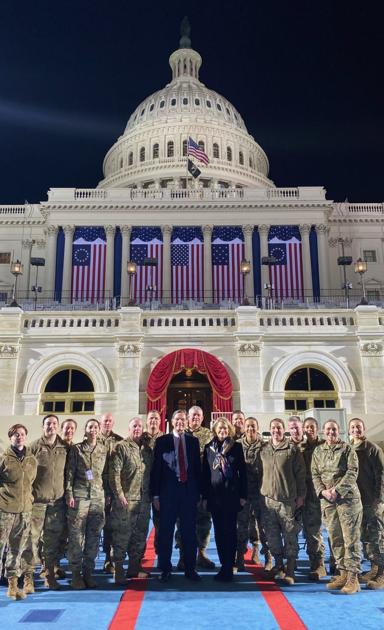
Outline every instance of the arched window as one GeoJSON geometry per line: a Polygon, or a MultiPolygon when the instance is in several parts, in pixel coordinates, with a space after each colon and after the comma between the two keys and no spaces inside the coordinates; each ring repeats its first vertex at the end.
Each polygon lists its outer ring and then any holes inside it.
{"type": "Polygon", "coordinates": [[[182,146],[182,154],[183,156],[187,156],[187,140],[184,140],[182,146]]]}
{"type": "Polygon", "coordinates": [[[240,151],[239,154],[239,163],[240,165],[244,165],[244,155],[242,151],[240,151]]]}
{"type": "Polygon", "coordinates": [[[228,161],[232,161],[232,151],[231,147],[228,146],[227,149],[227,159],[228,161]]]}
{"type": "Polygon", "coordinates": [[[156,142],[153,146],[152,155],[153,159],[155,159],[159,157],[159,144],[157,143],[156,142]]]}
{"type": "Polygon", "coordinates": [[[128,157],[128,164],[130,167],[133,163],[133,152],[131,152],[133,151],[129,152],[128,157]]]}
{"type": "Polygon", "coordinates": [[[213,143],[213,156],[214,158],[218,158],[220,157],[219,146],[217,143],[213,143]]]}
{"type": "Polygon", "coordinates": [[[174,155],[174,143],[173,141],[169,141],[167,144],[167,157],[173,157],[174,155]]]}
{"type": "Polygon", "coordinates": [[[140,150],[139,156],[140,162],[144,162],[145,160],[145,147],[141,147],[140,150]]]}
{"type": "Polygon", "coordinates": [[[205,145],[204,141],[201,141],[201,139],[198,143],[198,144],[202,151],[205,151],[205,145]]]}
{"type": "Polygon", "coordinates": [[[41,394],[40,411],[41,414],[51,413],[63,413],[67,414],[82,413],[89,413],[94,411],[94,386],[88,375],[84,372],[77,369],[69,368],[57,372],[50,377],[44,388],[44,392],[41,394]]]}
{"type": "Polygon", "coordinates": [[[285,387],[285,409],[288,411],[303,411],[313,408],[336,408],[338,404],[338,396],[332,381],[324,372],[316,368],[305,366],[294,371],[288,378],[285,387]]]}
{"type": "Polygon", "coordinates": [[[253,169],[253,160],[251,156],[249,158],[249,167],[253,169]]]}
{"type": "Polygon", "coordinates": [[[120,169],[124,168],[123,167],[123,162],[124,164],[123,159],[123,157],[120,157],[119,164],[120,169]]]}

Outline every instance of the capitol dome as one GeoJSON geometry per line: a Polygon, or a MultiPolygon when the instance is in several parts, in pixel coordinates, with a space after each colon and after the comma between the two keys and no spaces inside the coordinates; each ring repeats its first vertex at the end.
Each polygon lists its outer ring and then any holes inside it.
{"type": "Polygon", "coordinates": [[[187,175],[187,140],[190,136],[208,156],[210,162],[206,165],[194,160],[201,172],[197,185],[205,187],[243,187],[262,188],[275,186],[268,178],[269,163],[265,153],[248,132],[241,115],[228,100],[216,92],[207,88],[199,79],[199,71],[202,61],[200,54],[190,47],[189,31],[180,40],[180,48],[171,54],[169,61],[172,71],[172,81],[163,88],[145,99],[130,116],[124,132],[107,153],[103,165],[104,179],[97,185],[102,188],[122,188],[126,187],[149,188],[185,188],[187,175]]]}

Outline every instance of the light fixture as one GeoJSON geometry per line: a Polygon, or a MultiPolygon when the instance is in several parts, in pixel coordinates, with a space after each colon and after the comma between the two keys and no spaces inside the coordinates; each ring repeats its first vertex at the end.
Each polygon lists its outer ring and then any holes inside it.
{"type": "Polygon", "coordinates": [[[8,305],[11,307],[19,307],[19,305],[16,300],[17,285],[18,277],[23,274],[23,266],[21,262],[17,259],[16,261],[11,262],[10,269],[11,274],[15,277],[15,280],[13,286],[12,296],[12,300],[10,304],[8,305]]]}
{"type": "Polygon", "coordinates": [[[245,259],[243,259],[240,264],[240,270],[242,274],[243,278],[243,294],[242,305],[246,306],[249,305],[249,301],[246,294],[246,276],[250,273],[251,269],[251,265],[249,261],[245,259]]]}
{"type": "Polygon", "coordinates": [[[367,268],[367,262],[359,258],[355,263],[354,268],[354,272],[360,274],[363,293],[363,295],[360,301],[360,305],[367,305],[368,303],[366,296],[366,291],[364,277],[365,272],[366,274],[367,268]]]}
{"type": "Polygon", "coordinates": [[[133,306],[135,305],[135,301],[133,297],[133,277],[136,275],[137,271],[137,263],[133,261],[127,261],[127,271],[129,278],[129,295],[128,306],[133,306]]]}

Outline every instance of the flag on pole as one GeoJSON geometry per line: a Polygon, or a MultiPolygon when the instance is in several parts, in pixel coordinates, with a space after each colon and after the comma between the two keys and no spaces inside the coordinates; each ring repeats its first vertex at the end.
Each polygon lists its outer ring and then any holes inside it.
{"type": "Polygon", "coordinates": [[[303,299],[303,279],[302,256],[302,249],[300,232],[298,226],[272,226],[269,231],[268,244],[268,255],[276,258],[277,264],[269,267],[270,277],[270,282],[273,286],[273,296],[279,299],[283,299],[288,297],[296,299],[303,299]]]}
{"type": "Polygon", "coordinates": [[[188,170],[195,179],[201,175],[201,171],[200,170],[192,161],[193,160],[188,159],[188,170]]]}
{"type": "Polygon", "coordinates": [[[241,262],[244,257],[244,237],[241,227],[228,227],[217,226],[213,228],[212,237],[212,268],[213,290],[213,301],[216,303],[225,300],[229,300],[237,302],[241,302],[243,295],[243,278],[241,272],[241,262]]]}
{"type": "Polygon", "coordinates": [[[104,300],[105,294],[106,241],[105,231],[103,227],[76,227],[74,234],[72,253],[72,300],[96,302],[104,300]]]}
{"type": "Polygon", "coordinates": [[[130,261],[135,262],[137,266],[136,273],[133,277],[133,297],[137,303],[143,303],[153,299],[158,300],[162,299],[163,248],[161,227],[133,227],[131,236],[130,261]],[[146,264],[146,259],[155,259],[158,263],[153,266],[146,264]]]}
{"type": "Polygon", "coordinates": [[[209,163],[208,155],[205,152],[191,137],[188,138],[187,151],[187,155],[191,155],[193,156],[198,160],[206,165],[209,163]]]}
{"type": "Polygon", "coordinates": [[[193,299],[193,300],[202,301],[204,297],[203,235],[201,227],[175,227],[172,234],[171,251],[172,291],[172,303],[179,303],[184,300],[193,299]]]}

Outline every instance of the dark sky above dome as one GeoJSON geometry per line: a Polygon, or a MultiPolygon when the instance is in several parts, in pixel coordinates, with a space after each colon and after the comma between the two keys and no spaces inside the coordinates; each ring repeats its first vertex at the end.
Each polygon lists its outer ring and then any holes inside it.
{"type": "Polygon", "coordinates": [[[380,2],[349,0],[272,0],[268,3],[248,0],[166,1],[141,0],[136,3],[126,0],[2,0],[0,8],[1,83],[0,102],[0,204],[44,201],[49,187],[95,187],[102,176],[102,162],[106,152],[122,132],[132,111],[144,98],[170,81],[169,55],[178,45],[181,18],[187,13],[192,26],[192,45],[203,57],[200,80],[230,100],[242,115],[249,131],[265,151],[270,161],[270,177],[278,187],[324,185],[329,199],[359,202],[383,201],[384,90],[383,83],[383,19],[380,2]]]}

